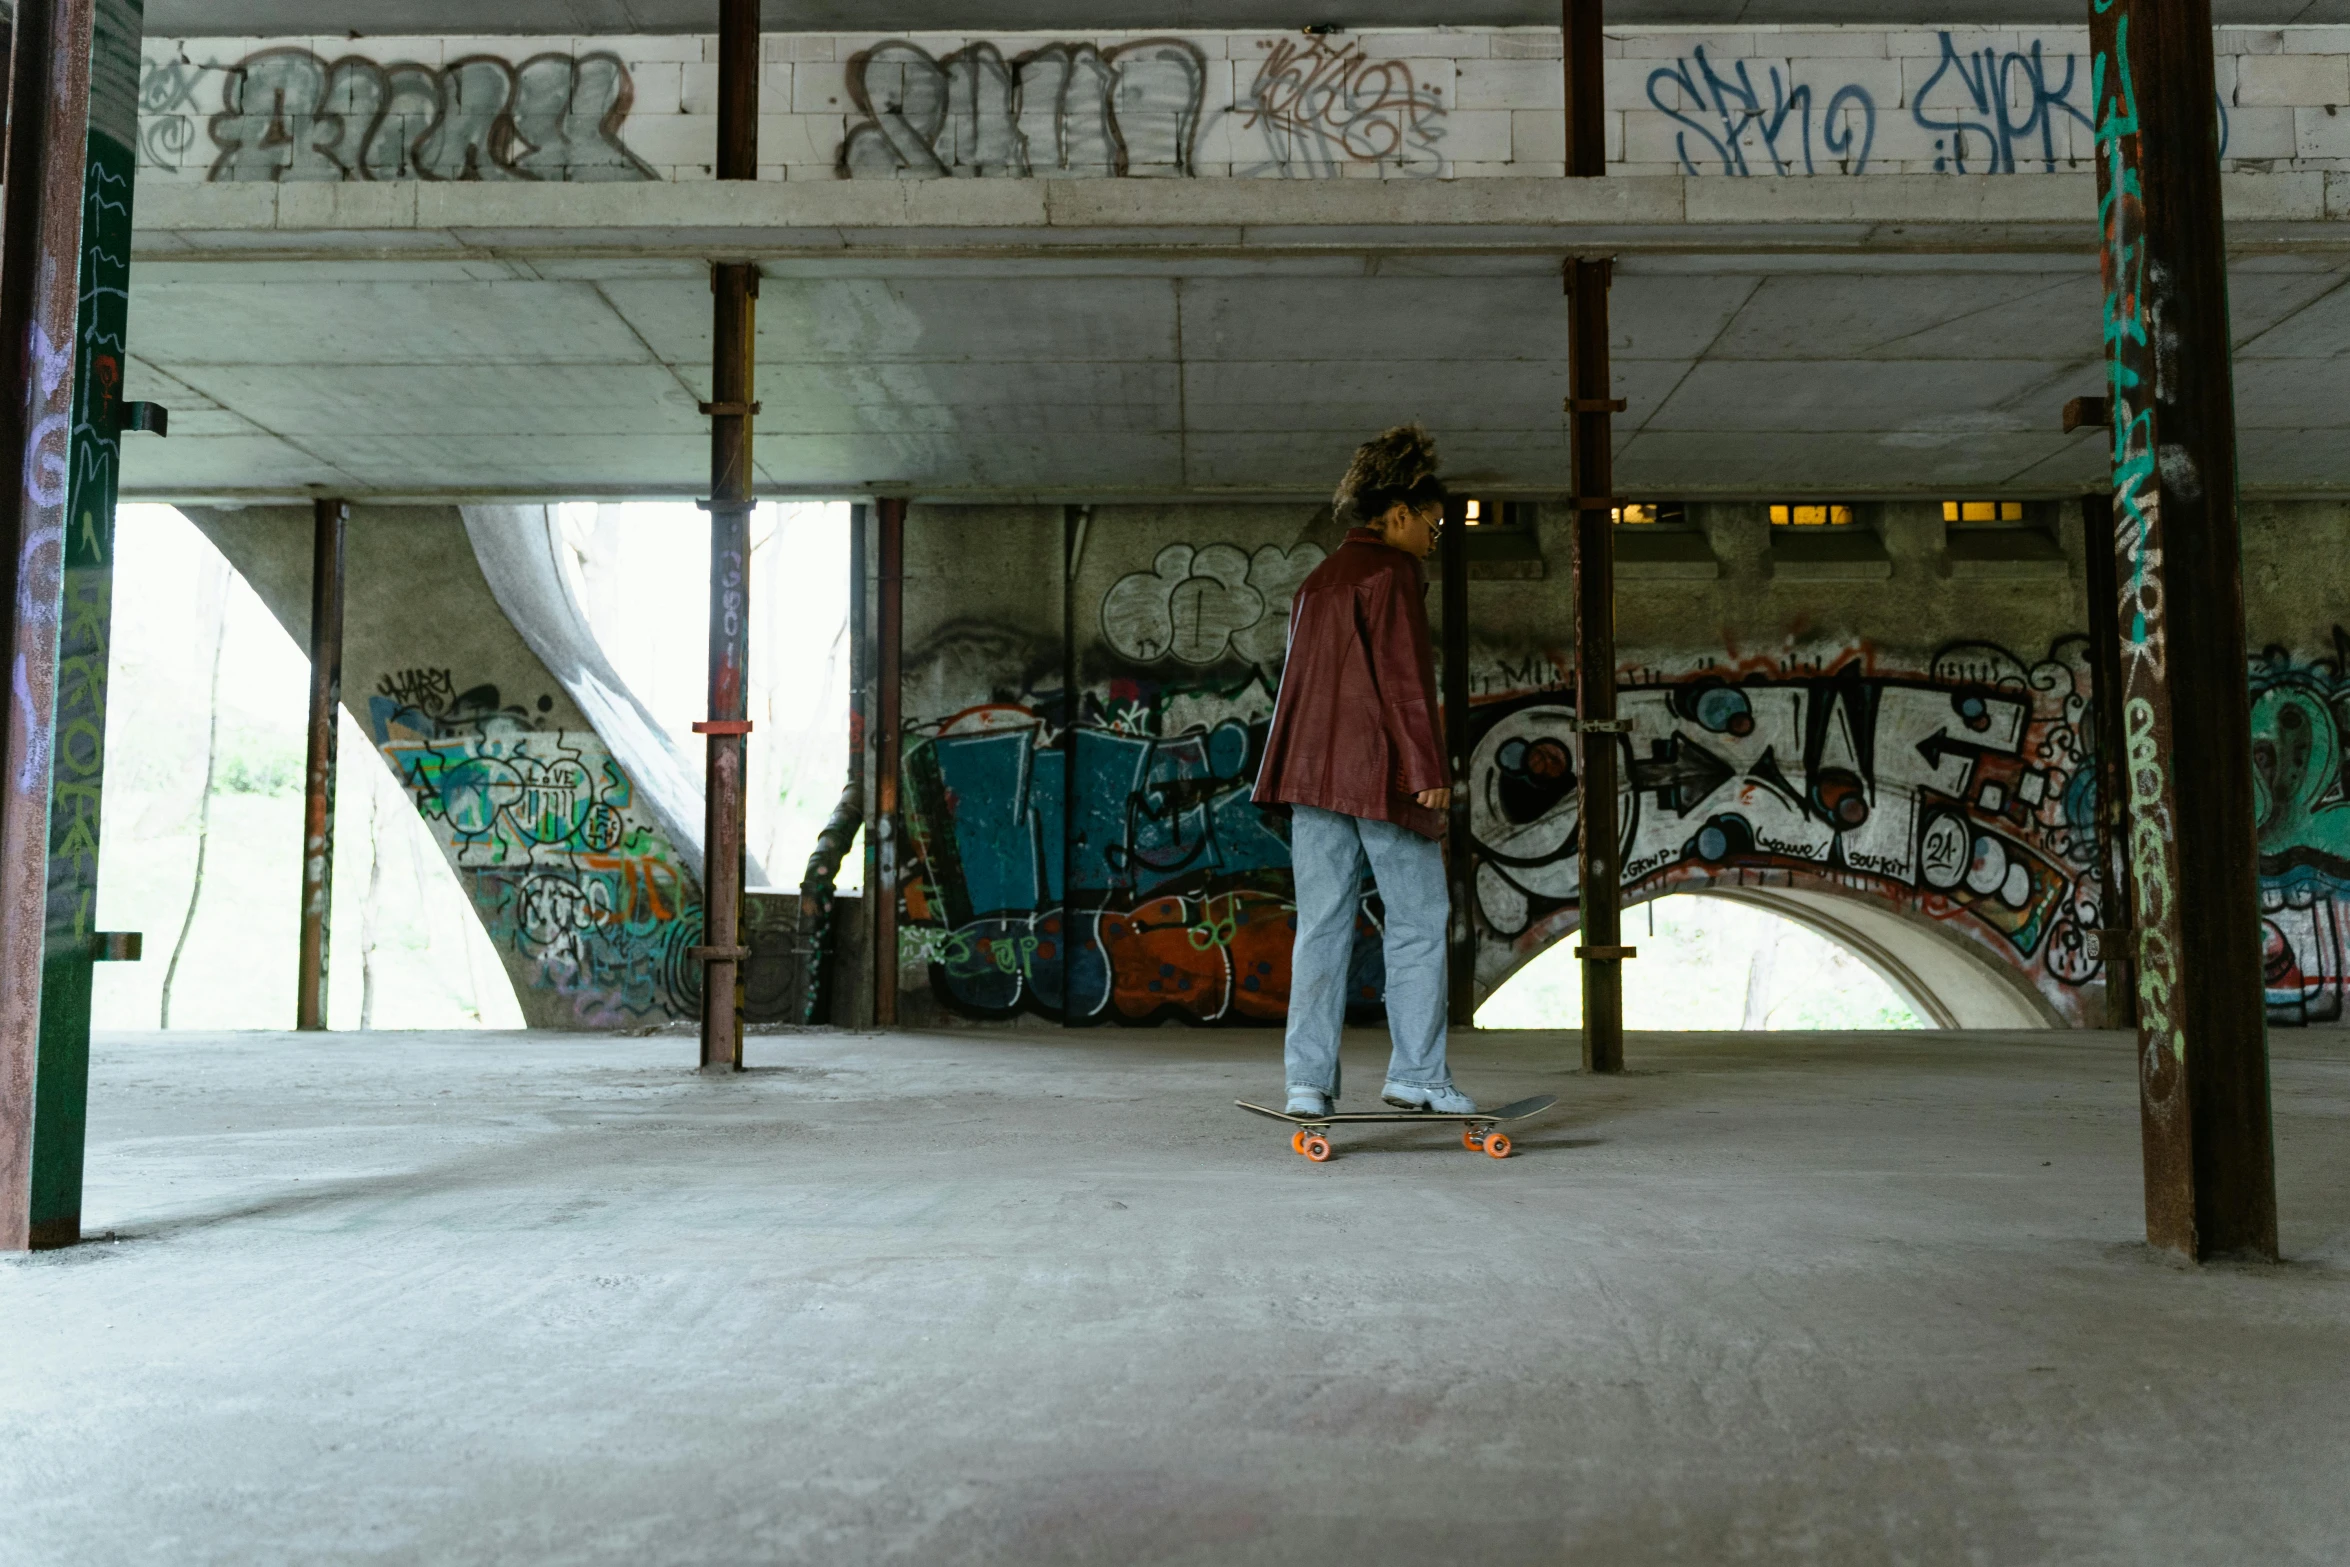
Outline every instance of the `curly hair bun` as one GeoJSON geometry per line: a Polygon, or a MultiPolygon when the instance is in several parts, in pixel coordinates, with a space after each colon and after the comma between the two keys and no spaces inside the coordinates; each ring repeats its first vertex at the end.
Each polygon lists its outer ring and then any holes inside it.
{"type": "Polygon", "coordinates": [[[1368,517],[1385,511],[1386,505],[1366,505],[1379,497],[1398,497],[1432,486],[1439,460],[1434,439],[1420,424],[1394,426],[1358,448],[1333,497],[1334,510],[1368,517]]]}

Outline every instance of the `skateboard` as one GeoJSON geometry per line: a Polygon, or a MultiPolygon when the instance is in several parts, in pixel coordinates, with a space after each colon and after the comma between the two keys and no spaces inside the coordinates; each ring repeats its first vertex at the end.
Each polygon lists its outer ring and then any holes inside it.
{"type": "Polygon", "coordinates": [[[1464,1147],[1498,1159],[1508,1157],[1512,1147],[1511,1138],[1497,1129],[1498,1123],[1528,1118],[1556,1104],[1556,1096],[1545,1095],[1520,1100],[1499,1108],[1464,1114],[1388,1109],[1376,1112],[1334,1113],[1318,1117],[1297,1116],[1244,1101],[1236,1101],[1237,1108],[1294,1125],[1291,1148],[1312,1162],[1327,1162],[1333,1155],[1328,1133],[1336,1123],[1460,1122],[1464,1147]]]}

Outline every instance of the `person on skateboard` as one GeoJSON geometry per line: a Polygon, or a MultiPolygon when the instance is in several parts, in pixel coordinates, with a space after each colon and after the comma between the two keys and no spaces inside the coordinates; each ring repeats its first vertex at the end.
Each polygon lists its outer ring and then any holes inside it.
{"type": "Polygon", "coordinates": [[[1333,500],[1337,517],[1352,524],[1340,548],[1307,577],[1293,599],[1285,666],[1253,799],[1290,814],[1297,915],[1285,1043],[1287,1110],[1291,1115],[1328,1115],[1339,1088],[1338,1057],[1362,872],[1367,863],[1383,902],[1386,999],[1393,1049],[1382,1098],[1395,1107],[1466,1115],[1477,1108],[1451,1081],[1446,1058],[1448,891],[1441,849],[1452,785],[1438,726],[1423,565],[1441,531],[1447,497],[1429,433],[1413,424],[1392,428],[1358,448],[1333,500]]]}

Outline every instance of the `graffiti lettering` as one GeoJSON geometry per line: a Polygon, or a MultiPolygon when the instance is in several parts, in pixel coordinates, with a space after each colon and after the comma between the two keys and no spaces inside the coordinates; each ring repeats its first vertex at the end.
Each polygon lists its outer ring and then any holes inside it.
{"type": "MultiPolygon", "coordinates": [[[[1813,150],[1814,104],[1812,88],[1794,82],[1792,63],[1784,79],[1777,65],[1766,67],[1770,99],[1767,109],[1745,60],[1737,61],[1730,79],[1717,72],[1702,45],[1693,48],[1692,58],[1652,71],[1645,86],[1650,103],[1684,128],[1674,139],[1685,173],[1701,173],[1687,138],[1694,133],[1723,174],[1748,175],[1756,170],[1749,150],[1758,150],[1767,173],[1817,173],[1813,150]],[[1697,112],[1711,112],[1713,121],[1703,122],[1668,101],[1667,88],[1678,88],[1678,96],[1697,112]]],[[[1872,96],[1858,84],[1847,84],[1833,93],[1819,122],[1821,148],[1848,174],[1865,173],[1876,132],[1876,108],[1872,96]]]]}
{"type": "Polygon", "coordinates": [[[234,65],[193,68],[178,62],[149,62],[142,90],[146,149],[159,163],[190,143],[195,79],[208,69],[222,72],[222,109],[210,118],[210,134],[219,151],[208,177],[214,181],[505,180],[596,182],[649,180],[656,176],[620,139],[633,94],[627,67],[613,53],[535,55],[516,65],[491,56],[467,56],[438,69],[414,62],[381,63],[351,55],[329,61],[304,48],[274,48],[252,54],[234,65]]]}
{"type": "Polygon", "coordinates": [[[1191,176],[1207,69],[1198,47],[1178,39],[1147,39],[1104,50],[1087,43],[1050,44],[1007,61],[995,45],[980,41],[937,60],[914,43],[886,42],[856,55],[848,67],[850,93],[867,121],[851,128],[839,152],[839,173],[851,178],[1191,176]]]}
{"type": "Polygon", "coordinates": [[[1320,547],[1306,543],[1287,550],[1267,544],[1251,554],[1226,543],[1197,548],[1174,543],[1159,551],[1151,571],[1121,577],[1106,594],[1100,611],[1105,639],[1120,656],[1141,664],[1171,657],[1186,663],[1208,665],[1234,657],[1263,667],[1278,663],[1285,649],[1289,608],[1299,583],[1326,557],[1320,547]]]}
{"type": "Polygon", "coordinates": [[[1348,162],[1388,164],[1402,171],[1432,175],[1441,173],[1446,106],[1439,89],[1415,85],[1408,61],[1373,61],[1356,41],[1335,48],[1318,36],[1303,44],[1287,38],[1273,40],[1254,78],[1232,110],[1239,127],[1261,134],[1266,156],[1258,163],[1236,167],[1236,174],[1310,178],[1336,178],[1348,162]]]}
{"type": "MultiPolygon", "coordinates": [[[[1700,44],[1688,56],[1651,72],[1645,84],[1649,103],[1677,125],[1673,146],[1684,173],[1732,175],[1818,173],[1814,142],[1831,167],[1845,174],[1867,173],[1877,136],[1879,107],[1867,87],[1850,81],[1826,95],[1824,112],[1811,85],[1797,81],[1795,61],[1763,65],[1760,84],[1747,60],[1736,60],[1725,75],[1700,44]]],[[[1933,170],[1942,173],[2014,173],[2035,167],[2046,173],[2077,162],[2066,130],[2070,124],[2093,130],[2091,112],[2075,101],[2080,62],[2070,52],[2051,57],[2043,39],[2014,48],[1961,48],[1952,32],[1941,30],[1935,68],[1907,103],[1914,126],[1933,138],[1933,170]]],[[[2218,101],[2221,154],[2228,149],[2228,114],[2224,98],[2218,101]]]]}
{"type": "MultiPolygon", "coordinates": [[[[2033,978],[2061,1010],[2097,968],[2082,932],[2096,925],[2093,771],[2087,766],[2088,679],[2082,639],[2065,639],[2035,666],[1981,643],[1958,646],[1932,660],[1925,677],[1872,673],[1860,653],[1829,660],[1824,672],[1790,679],[1774,671],[1705,669],[1679,680],[1648,681],[1621,693],[1618,712],[1629,724],[1618,806],[1624,886],[1637,896],[1782,872],[1869,891],[1960,928],[2033,978]]],[[[1574,709],[1547,692],[1481,703],[1472,716],[1471,831],[1480,853],[1475,892],[1486,927],[1529,953],[1573,926],[1581,801],[1573,764],[1574,709]]]]}
{"type": "Polygon", "coordinates": [[[2026,50],[1998,51],[1989,47],[1960,53],[1948,31],[1943,33],[1937,67],[1916,94],[1911,113],[1920,127],[1939,134],[1934,143],[1936,172],[2014,173],[2018,170],[2017,147],[2036,134],[2039,145],[2036,157],[2027,149],[2025,156],[2053,173],[2061,156],[2056,135],[2061,120],[2067,117],[2085,128],[2091,125],[2088,114],[2071,102],[2077,63],[2069,53],[2063,57],[2063,77],[2053,88],[2041,41],[2035,39],[2026,50]],[[1947,112],[1938,108],[1937,91],[1964,95],[1947,112]],[[1972,167],[1968,161],[1976,143],[1982,148],[1972,167]],[[2024,104],[2020,119],[2011,111],[2019,100],[2024,104]]]}

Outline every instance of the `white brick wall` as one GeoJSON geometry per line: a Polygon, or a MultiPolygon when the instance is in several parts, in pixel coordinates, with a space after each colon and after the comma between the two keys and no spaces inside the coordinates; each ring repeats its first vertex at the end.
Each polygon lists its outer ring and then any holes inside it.
{"type": "MultiPolygon", "coordinates": [[[[1608,154],[1612,171],[1628,174],[1774,172],[1776,163],[1830,177],[1849,172],[1865,142],[1868,172],[1954,172],[2007,172],[2088,167],[2093,158],[2085,29],[1755,28],[1708,32],[1617,30],[1607,36],[1608,154]]],[[[1184,34],[1204,73],[1193,162],[1200,176],[1449,177],[1557,176],[1564,162],[1558,34],[1529,28],[1367,31],[1308,38],[1299,34],[1184,34]],[[1265,104],[1255,94],[1276,56],[1289,63],[1265,104]],[[1401,139],[1399,156],[1365,154],[1401,139]]],[[[436,73],[455,60],[483,55],[515,64],[542,54],[614,54],[629,72],[630,105],[618,138],[657,179],[708,179],[715,146],[715,39],[706,35],[554,38],[474,37],[149,40],[141,168],[148,180],[204,181],[224,154],[215,126],[242,61],[268,50],[309,49],[324,71],[340,61],[412,62],[436,73]]],[[[2219,28],[2215,82],[2227,115],[2229,166],[2350,172],[2350,27],[2219,28]]],[[[1090,43],[1111,57],[1119,46],[1177,35],[1133,33],[1073,38],[1045,34],[935,35],[771,34],[762,40],[760,159],[764,178],[835,178],[844,136],[862,120],[849,85],[856,56],[882,42],[913,42],[939,61],[973,42],[991,42],[1009,61],[1051,43],[1090,43]]],[[[357,165],[367,127],[316,122],[307,129],[345,165],[357,165]]],[[[267,157],[239,161],[242,177],[270,177],[267,157]]],[[[309,159],[296,172],[332,174],[333,164],[309,159]]]]}

